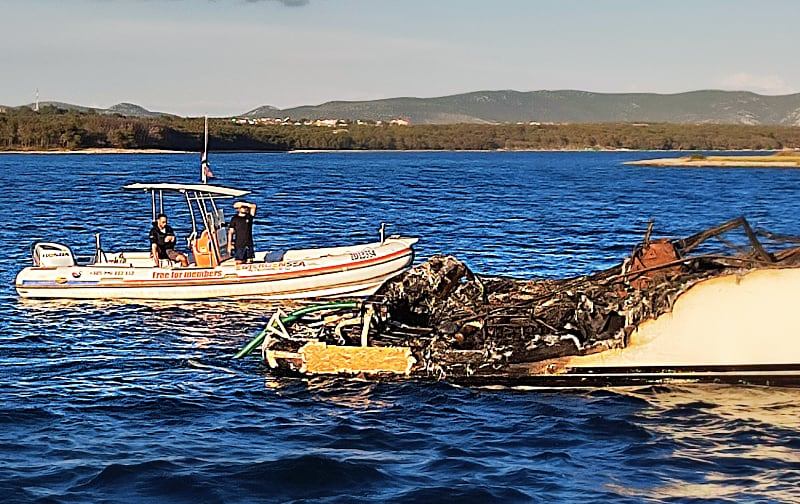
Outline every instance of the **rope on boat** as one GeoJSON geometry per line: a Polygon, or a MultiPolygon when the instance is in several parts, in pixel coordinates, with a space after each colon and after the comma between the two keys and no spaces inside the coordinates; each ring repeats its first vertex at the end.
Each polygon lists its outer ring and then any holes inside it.
{"type": "MultiPolygon", "coordinates": [[[[308,306],[294,311],[290,313],[281,319],[281,323],[285,325],[291,324],[305,315],[311,314],[316,312],[343,309],[357,309],[361,304],[357,302],[335,302],[325,304],[308,306]]],[[[263,342],[267,332],[267,327],[265,327],[249,342],[238,352],[234,355],[233,359],[239,359],[248,355],[263,342]]]]}

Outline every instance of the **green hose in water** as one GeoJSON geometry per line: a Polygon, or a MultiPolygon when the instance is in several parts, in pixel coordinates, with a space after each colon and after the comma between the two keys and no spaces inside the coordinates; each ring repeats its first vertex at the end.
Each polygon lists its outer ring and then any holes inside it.
{"type": "MultiPolygon", "coordinates": [[[[359,307],[360,303],[356,302],[336,302],[326,304],[309,306],[293,311],[281,319],[281,323],[285,326],[297,321],[302,316],[320,311],[324,311],[342,309],[354,309],[359,307]]],[[[258,346],[263,342],[267,332],[266,327],[261,331],[234,356],[233,359],[238,359],[248,355],[258,346]]]]}

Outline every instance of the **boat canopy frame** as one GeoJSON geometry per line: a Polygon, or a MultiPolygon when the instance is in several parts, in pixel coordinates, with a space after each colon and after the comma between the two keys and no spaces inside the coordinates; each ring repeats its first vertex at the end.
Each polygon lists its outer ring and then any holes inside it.
{"type": "Polygon", "coordinates": [[[150,183],[136,183],[123,186],[124,190],[140,190],[150,193],[151,199],[152,222],[156,220],[157,213],[163,213],[163,204],[164,192],[183,194],[189,207],[193,233],[197,232],[196,220],[192,203],[197,203],[200,210],[204,226],[208,229],[206,218],[207,208],[206,203],[210,204],[214,211],[218,211],[215,199],[228,199],[241,197],[251,193],[248,191],[225,187],[205,184],[150,183]]]}
{"type": "Polygon", "coordinates": [[[198,221],[195,210],[196,204],[204,230],[208,230],[213,247],[214,262],[218,263],[223,260],[223,250],[221,240],[225,240],[225,237],[220,238],[217,232],[225,226],[224,217],[216,202],[217,199],[229,199],[241,197],[251,193],[248,191],[206,184],[147,183],[136,183],[125,185],[122,189],[131,190],[141,190],[150,193],[152,219],[154,223],[158,214],[163,212],[164,192],[182,194],[188,207],[192,230],[187,240],[191,249],[193,241],[198,237],[198,221]]]}

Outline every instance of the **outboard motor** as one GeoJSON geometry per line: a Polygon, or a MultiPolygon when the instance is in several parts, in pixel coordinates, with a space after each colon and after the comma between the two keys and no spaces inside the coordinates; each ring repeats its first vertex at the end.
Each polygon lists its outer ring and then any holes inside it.
{"type": "Polygon", "coordinates": [[[43,243],[34,244],[32,256],[34,266],[39,267],[68,267],[75,266],[75,260],[71,249],[67,246],[55,243],[43,243]]]}

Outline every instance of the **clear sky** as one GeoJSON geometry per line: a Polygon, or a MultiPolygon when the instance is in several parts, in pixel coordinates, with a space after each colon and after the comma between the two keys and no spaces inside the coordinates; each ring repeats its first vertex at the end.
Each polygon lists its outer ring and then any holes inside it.
{"type": "Polygon", "coordinates": [[[605,92],[677,92],[696,89],[745,89],[767,94],[800,92],[800,67],[798,63],[800,3],[796,0],[189,0],[0,0],[0,105],[30,103],[38,86],[42,99],[106,107],[125,100],[151,109],[182,114],[234,115],[264,104],[285,107],[335,100],[356,100],[400,96],[430,97],[484,89],[576,89],[605,92]]]}

